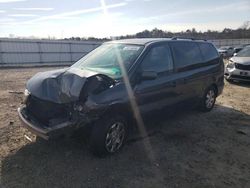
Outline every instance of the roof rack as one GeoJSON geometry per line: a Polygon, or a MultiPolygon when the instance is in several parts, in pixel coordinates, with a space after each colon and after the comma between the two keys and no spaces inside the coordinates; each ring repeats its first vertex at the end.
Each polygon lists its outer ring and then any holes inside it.
{"type": "Polygon", "coordinates": [[[197,40],[208,41],[206,39],[202,39],[192,38],[178,37],[172,37],[171,40],[176,40],[180,39],[189,40],[197,40]]]}

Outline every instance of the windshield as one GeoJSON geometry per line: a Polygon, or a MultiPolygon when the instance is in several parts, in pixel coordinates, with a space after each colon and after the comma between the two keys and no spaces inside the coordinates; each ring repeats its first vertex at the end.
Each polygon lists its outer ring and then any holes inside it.
{"type": "Polygon", "coordinates": [[[238,52],[237,57],[250,57],[250,47],[246,47],[244,48],[240,51],[238,52]]]}
{"type": "Polygon", "coordinates": [[[125,70],[127,71],[131,66],[142,51],[143,50],[143,46],[139,45],[123,44],[119,44],[111,43],[110,44],[106,44],[102,45],[85,56],[73,65],[72,66],[72,67],[77,68],[84,70],[85,69],[93,71],[99,73],[104,74],[114,79],[118,79],[122,77],[122,73],[120,63],[124,66],[125,70]]]}

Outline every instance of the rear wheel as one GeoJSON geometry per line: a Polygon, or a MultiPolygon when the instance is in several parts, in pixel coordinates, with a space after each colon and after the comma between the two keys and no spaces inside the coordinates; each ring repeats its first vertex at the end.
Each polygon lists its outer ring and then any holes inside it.
{"type": "Polygon", "coordinates": [[[213,109],[216,99],[217,95],[216,97],[216,91],[215,87],[212,86],[208,88],[205,93],[201,101],[201,110],[205,112],[211,111],[213,109]]]}
{"type": "Polygon", "coordinates": [[[114,116],[116,117],[109,118],[105,118],[101,119],[95,123],[93,128],[91,132],[90,141],[90,148],[93,152],[95,154],[99,156],[104,156],[109,154],[113,154],[117,152],[121,149],[125,142],[127,137],[127,123],[125,119],[123,117],[119,116],[114,116]]]}

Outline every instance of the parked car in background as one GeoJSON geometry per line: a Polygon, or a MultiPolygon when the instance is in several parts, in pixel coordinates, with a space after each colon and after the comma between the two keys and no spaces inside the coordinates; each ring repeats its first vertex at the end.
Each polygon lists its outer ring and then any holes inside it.
{"type": "Polygon", "coordinates": [[[218,51],[220,55],[224,58],[228,58],[232,56],[233,56],[234,52],[234,48],[231,46],[223,46],[219,48],[218,51]]]}
{"type": "Polygon", "coordinates": [[[18,109],[19,116],[24,125],[35,134],[45,139],[49,139],[63,134],[67,134],[85,127],[90,146],[93,152],[99,155],[111,154],[119,151],[125,142],[130,132],[133,128],[130,120],[141,115],[146,116],[154,111],[186,101],[193,102],[194,105],[198,104],[200,109],[207,112],[213,109],[217,96],[221,95],[224,85],[224,64],[217,51],[211,43],[200,40],[182,39],[175,38],[171,39],[135,39],[115,41],[105,43],[81,59],[69,68],[45,72],[37,74],[28,81],[26,87],[26,93],[25,105],[18,109]]]}
{"type": "Polygon", "coordinates": [[[240,51],[244,48],[244,45],[240,45],[235,47],[234,48],[234,53],[238,53],[240,51]]]}
{"type": "Polygon", "coordinates": [[[250,81],[250,46],[247,46],[237,53],[230,59],[228,64],[226,66],[225,72],[225,76],[226,80],[231,81],[235,80],[242,81],[250,81]]]}

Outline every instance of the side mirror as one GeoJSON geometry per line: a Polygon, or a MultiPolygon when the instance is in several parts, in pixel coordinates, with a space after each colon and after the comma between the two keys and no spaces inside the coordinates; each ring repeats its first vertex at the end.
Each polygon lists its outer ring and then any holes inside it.
{"type": "Polygon", "coordinates": [[[143,71],[141,74],[141,80],[153,80],[157,78],[157,72],[153,71],[143,71]]]}
{"type": "Polygon", "coordinates": [[[234,53],[233,56],[237,56],[237,53],[234,53]]]}

